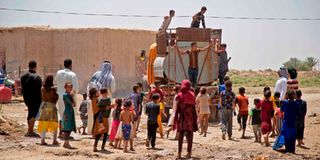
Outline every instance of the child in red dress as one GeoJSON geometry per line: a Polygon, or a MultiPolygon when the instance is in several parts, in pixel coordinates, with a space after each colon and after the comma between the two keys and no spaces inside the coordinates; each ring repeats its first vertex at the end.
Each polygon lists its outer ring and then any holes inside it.
{"type": "Polygon", "coordinates": [[[270,133],[272,129],[271,120],[274,114],[273,102],[271,101],[270,96],[271,98],[271,94],[270,90],[268,90],[264,92],[264,96],[265,98],[261,103],[261,128],[262,134],[264,138],[264,142],[266,146],[270,146],[269,140],[268,138],[270,133]]]}

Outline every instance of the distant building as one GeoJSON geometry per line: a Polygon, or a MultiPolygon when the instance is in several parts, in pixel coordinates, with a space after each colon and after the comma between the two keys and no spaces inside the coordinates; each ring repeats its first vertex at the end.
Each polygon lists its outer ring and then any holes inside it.
{"type": "Polygon", "coordinates": [[[55,73],[59,68],[63,66],[63,60],[70,57],[73,61],[73,69],[78,76],[81,92],[84,92],[85,87],[90,77],[100,66],[102,61],[107,60],[112,62],[114,71],[114,75],[118,84],[115,95],[123,94],[130,92],[132,84],[140,80],[137,75],[140,65],[140,50],[149,50],[150,45],[155,42],[155,32],[143,30],[130,30],[120,29],[98,28],[87,28],[71,29],[73,28],[61,29],[51,28],[47,27],[18,27],[12,28],[0,27],[0,62],[5,64],[7,73],[12,75],[16,80],[18,77],[19,66],[21,66],[21,70],[26,69],[30,60],[36,60],[38,64],[38,73],[42,76],[48,73],[55,73]]]}

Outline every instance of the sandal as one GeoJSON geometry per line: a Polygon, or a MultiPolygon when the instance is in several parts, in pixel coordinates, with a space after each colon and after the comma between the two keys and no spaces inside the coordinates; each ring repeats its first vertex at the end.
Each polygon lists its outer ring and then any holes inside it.
{"type": "Polygon", "coordinates": [[[27,137],[33,137],[40,138],[40,135],[36,134],[38,133],[32,132],[31,133],[29,132],[24,135],[27,137]]]}
{"type": "Polygon", "coordinates": [[[44,146],[49,145],[45,142],[42,142],[39,144],[44,146]]]}
{"type": "Polygon", "coordinates": [[[63,147],[67,149],[72,149],[71,145],[69,144],[64,144],[63,147]]]}
{"type": "Polygon", "coordinates": [[[189,151],[186,156],[186,158],[190,159],[191,157],[191,153],[189,151]]]}
{"type": "MultiPolygon", "coordinates": [[[[65,136],[63,135],[59,135],[58,138],[61,139],[65,139],[65,136]]],[[[69,135],[69,140],[74,140],[74,137],[70,136],[69,135]]]]}
{"type": "Polygon", "coordinates": [[[58,141],[54,141],[52,144],[52,145],[57,146],[59,146],[60,143],[58,141]]]}
{"type": "Polygon", "coordinates": [[[109,144],[109,146],[114,147],[114,145],[111,141],[109,144]]]}

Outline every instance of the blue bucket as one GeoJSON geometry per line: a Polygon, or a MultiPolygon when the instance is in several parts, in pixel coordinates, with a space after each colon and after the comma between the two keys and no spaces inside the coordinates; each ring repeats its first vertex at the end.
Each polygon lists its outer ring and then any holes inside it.
{"type": "Polygon", "coordinates": [[[5,80],[4,78],[0,78],[0,85],[3,84],[4,84],[5,80]]]}

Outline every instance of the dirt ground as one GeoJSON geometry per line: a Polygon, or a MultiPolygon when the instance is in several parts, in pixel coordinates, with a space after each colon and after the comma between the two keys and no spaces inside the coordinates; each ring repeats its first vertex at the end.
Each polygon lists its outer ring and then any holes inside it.
{"type": "MultiPolygon", "coordinates": [[[[5,120],[12,126],[7,133],[1,131],[9,128],[4,128],[4,123],[0,122],[0,159],[45,159],[54,160],[59,159],[61,160],[72,159],[159,159],[167,160],[176,158],[177,150],[177,141],[173,140],[174,134],[169,135],[169,139],[165,138],[161,138],[157,134],[156,150],[150,150],[145,147],[146,129],[146,116],[143,114],[140,130],[134,142],[134,147],[136,151],[129,153],[123,153],[122,150],[117,150],[107,147],[108,152],[92,152],[93,146],[93,140],[88,136],[84,136],[77,133],[72,133],[76,140],[71,141],[71,145],[77,148],[73,150],[64,149],[60,143],[60,146],[39,146],[40,138],[29,138],[22,136],[26,129],[26,117],[27,113],[25,105],[20,101],[13,101],[12,103],[3,105],[1,115],[7,118],[5,120]]],[[[305,140],[305,148],[296,147],[296,154],[289,154],[273,151],[271,147],[265,147],[260,144],[254,142],[254,137],[251,127],[247,128],[247,139],[240,139],[240,134],[236,120],[234,116],[233,133],[233,140],[222,140],[219,124],[211,123],[210,125],[207,137],[200,136],[198,132],[194,134],[193,153],[192,159],[226,159],[230,160],[239,159],[288,159],[292,160],[311,159],[320,159],[320,103],[319,99],[320,95],[320,89],[311,88],[302,90],[304,93],[303,98],[308,102],[308,111],[306,119],[305,140]],[[315,114],[317,116],[307,116],[315,114]]],[[[251,105],[253,98],[261,98],[263,95],[249,94],[251,105]]],[[[76,117],[78,126],[82,123],[77,113],[76,117]]],[[[51,144],[52,136],[49,132],[47,142],[51,144]]],[[[183,157],[186,153],[186,144],[183,145],[183,157]]],[[[276,139],[272,138],[269,140],[273,143],[276,139]]],[[[62,144],[64,141],[59,140],[62,144]]]]}

